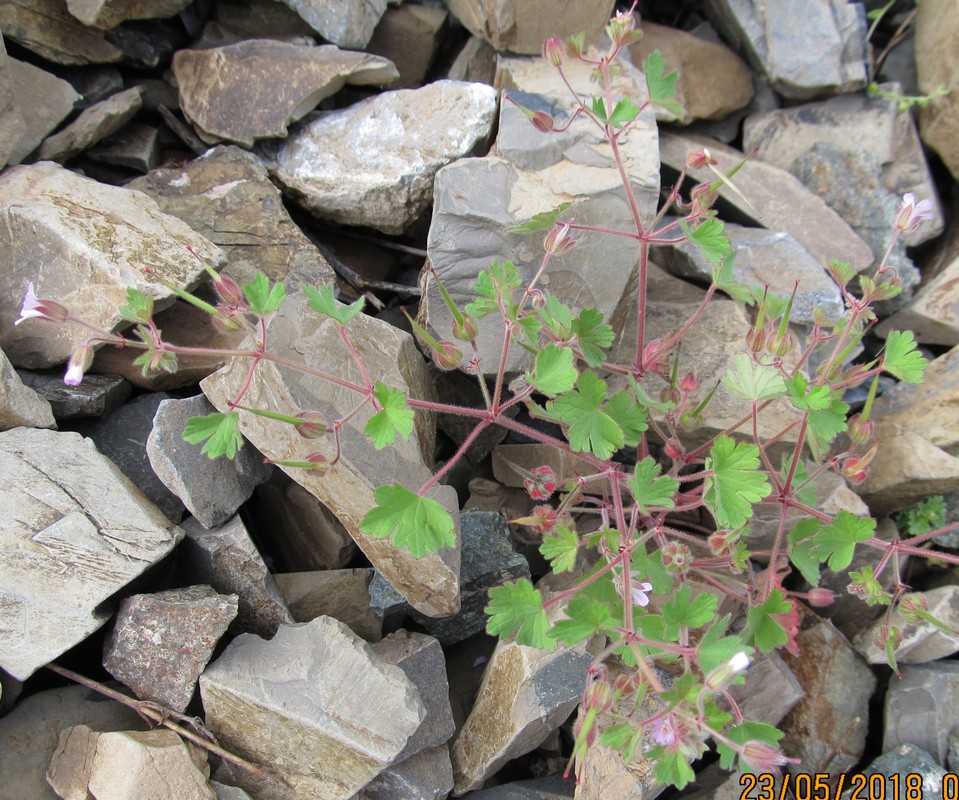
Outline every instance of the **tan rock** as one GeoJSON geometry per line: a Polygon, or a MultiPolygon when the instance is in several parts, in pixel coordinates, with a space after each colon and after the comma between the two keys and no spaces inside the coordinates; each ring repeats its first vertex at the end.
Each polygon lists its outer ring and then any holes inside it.
{"type": "Polygon", "coordinates": [[[369,585],[374,573],[372,568],[332,569],[291,573],[279,573],[274,576],[277,585],[296,622],[308,622],[320,616],[328,616],[345,624],[357,635],[369,642],[376,642],[382,638],[382,620],[377,617],[370,605],[369,585]]]}
{"type": "Polygon", "coordinates": [[[387,7],[387,0],[307,0],[283,0],[285,4],[293,9],[318,33],[325,39],[344,48],[356,50],[364,49],[387,7]]]}
{"type": "Polygon", "coordinates": [[[400,76],[398,80],[391,84],[391,89],[417,88],[422,85],[440,44],[440,33],[446,23],[448,15],[444,8],[408,4],[386,9],[364,51],[385,58],[395,64],[400,76]]]}
{"type": "Polygon", "coordinates": [[[42,69],[26,62],[10,59],[9,63],[15,101],[23,116],[25,126],[21,135],[10,140],[15,143],[9,158],[9,163],[18,164],[38,147],[45,137],[53,131],[73,110],[80,97],[69,83],[42,69]]]}
{"type": "Polygon", "coordinates": [[[19,163],[15,157],[18,149],[19,141],[24,138],[27,130],[16,92],[16,77],[14,73],[13,60],[7,57],[5,46],[0,37],[0,143],[0,167],[10,163],[19,163]]]}
{"type": "Polygon", "coordinates": [[[123,56],[122,50],[108,40],[104,31],[86,26],[70,14],[63,0],[7,0],[0,5],[0,28],[5,36],[12,39],[43,58],[58,64],[78,65],[118,62],[123,56]]]}
{"type": "Polygon", "coordinates": [[[959,180],[959,55],[953,45],[959,35],[959,15],[952,0],[931,0],[918,9],[915,24],[915,51],[920,93],[931,94],[942,84],[948,93],[935,99],[919,112],[920,128],[923,140],[939,154],[954,177],[959,180]]]}
{"type": "Polygon", "coordinates": [[[168,18],[173,17],[189,4],[190,0],[67,0],[67,6],[70,13],[86,25],[101,29],[111,29],[123,22],[134,20],[168,18]]]}
{"type": "Polygon", "coordinates": [[[0,431],[20,426],[43,428],[57,428],[50,403],[34,390],[24,385],[16,371],[4,353],[0,349],[0,431]]]}
{"type": "Polygon", "coordinates": [[[46,776],[48,784],[62,800],[88,800],[88,786],[96,753],[96,744],[101,733],[83,724],[67,728],[60,732],[56,748],[50,761],[46,776]]]}
{"type": "Polygon", "coordinates": [[[61,162],[78,155],[96,143],[119,130],[137,114],[141,107],[143,91],[141,87],[131,87],[85,109],[75,120],[62,130],[44,140],[40,147],[39,156],[41,160],[57,161],[61,162]]]}

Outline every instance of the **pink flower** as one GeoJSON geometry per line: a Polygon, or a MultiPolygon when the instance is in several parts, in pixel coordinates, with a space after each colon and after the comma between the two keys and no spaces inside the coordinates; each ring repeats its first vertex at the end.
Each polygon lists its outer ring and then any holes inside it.
{"type": "Polygon", "coordinates": [[[648,593],[652,592],[653,586],[648,582],[644,582],[638,583],[632,582],[630,591],[633,604],[642,607],[646,607],[649,603],[648,593]]]}
{"type": "Polygon", "coordinates": [[[90,366],[93,360],[93,351],[89,342],[85,342],[73,352],[68,363],[68,368],[64,380],[65,384],[71,386],[78,386],[82,381],[84,373],[90,366]]]}
{"type": "Polygon", "coordinates": [[[41,299],[36,296],[32,282],[29,282],[27,288],[19,318],[13,323],[17,325],[29,318],[38,318],[53,322],[64,322],[68,316],[68,309],[53,300],[41,299]]]}
{"type": "Polygon", "coordinates": [[[676,729],[670,717],[664,717],[653,722],[651,727],[650,734],[653,741],[662,746],[666,747],[674,743],[676,739],[676,729]]]}
{"type": "Polygon", "coordinates": [[[915,193],[908,192],[903,195],[898,212],[896,227],[901,233],[908,233],[917,229],[923,220],[932,219],[934,206],[930,199],[923,199],[917,203],[915,193]]]}

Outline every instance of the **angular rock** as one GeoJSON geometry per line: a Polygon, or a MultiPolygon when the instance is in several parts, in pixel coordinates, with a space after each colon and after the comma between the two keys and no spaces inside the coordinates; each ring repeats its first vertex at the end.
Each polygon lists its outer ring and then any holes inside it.
{"type": "Polygon", "coordinates": [[[107,137],[95,147],[88,150],[86,156],[95,161],[127,168],[143,173],[147,173],[159,164],[161,153],[159,129],[153,126],[134,122],[127,125],[116,133],[107,137]]]}
{"type": "Polygon", "coordinates": [[[241,518],[237,515],[218,528],[208,530],[192,517],[184,521],[182,527],[186,535],[181,550],[186,552],[186,570],[191,579],[206,583],[222,594],[235,594],[238,598],[238,612],[230,627],[233,633],[250,632],[265,638],[272,638],[280,625],[294,622],[293,616],[287,607],[273,578],[247,532],[241,518]]]}
{"type": "Polygon", "coordinates": [[[238,39],[259,38],[290,39],[296,37],[309,37],[313,40],[314,31],[300,15],[287,5],[270,0],[224,0],[217,3],[214,12],[214,18],[219,25],[236,35],[238,39]]]}
{"type": "Polygon", "coordinates": [[[472,35],[463,46],[450,68],[447,75],[447,79],[485,83],[492,86],[495,79],[496,62],[497,54],[491,45],[483,39],[472,35]]]}
{"type": "Polygon", "coordinates": [[[590,0],[571,5],[558,14],[552,6],[532,0],[447,0],[447,5],[454,16],[475,36],[485,39],[498,51],[532,55],[541,53],[544,41],[552,35],[564,39],[569,36],[584,33],[588,44],[597,41],[610,16],[614,4],[612,0],[590,0]]]}
{"type": "Polygon", "coordinates": [[[331,800],[350,797],[397,757],[426,715],[417,690],[401,669],[374,656],[367,645],[337,621],[322,617],[303,625],[283,626],[269,643],[247,633],[237,638],[199,680],[208,725],[223,747],[267,767],[289,784],[270,784],[250,774],[236,774],[238,785],[262,800],[331,800]]]}
{"type": "Polygon", "coordinates": [[[392,89],[409,89],[421,86],[441,44],[440,34],[446,23],[448,15],[444,8],[421,5],[403,5],[387,9],[376,28],[364,51],[386,58],[396,66],[400,76],[398,80],[390,85],[392,89]]]}
{"type": "Polygon", "coordinates": [[[77,434],[22,428],[0,433],[0,471],[6,483],[0,531],[7,556],[0,565],[0,597],[5,623],[0,630],[0,666],[21,681],[90,634],[106,621],[105,601],[138,575],[169,553],[182,536],[182,531],[173,525],[105,458],[77,434]]]}
{"type": "Polygon", "coordinates": [[[13,68],[13,60],[7,57],[5,45],[0,38],[0,142],[0,169],[8,163],[18,163],[15,157],[19,142],[26,136],[26,127],[16,90],[16,78],[13,68]]]}
{"type": "Polygon", "coordinates": [[[295,224],[284,207],[281,194],[270,181],[266,169],[256,156],[233,146],[216,147],[179,169],[159,169],[129,183],[127,187],[142,191],[154,198],[163,212],[177,217],[222,249],[226,256],[227,264],[223,271],[242,284],[251,280],[261,270],[272,282],[283,281],[291,292],[301,281],[313,285],[328,285],[335,279],[332,267],[295,224]]]}
{"type": "Polygon", "coordinates": [[[785,717],[794,706],[804,698],[805,691],[791,670],[777,652],[772,652],[756,655],[745,674],[745,683],[730,687],[730,693],[737,702],[745,718],[775,726],[785,717]]]}
{"type": "Polygon", "coordinates": [[[282,0],[293,9],[317,32],[325,39],[344,48],[357,50],[365,48],[387,7],[387,0],[282,0]]]}
{"type": "Polygon", "coordinates": [[[89,796],[88,787],[91,772],[96,753],[96,743],[101,734],[86,725],[77,725],[61,731],[47,771],[47,782],[57,796],[66,800],[84,800],[89,796]]]}
{"type": "Polygon", "coordinates": [[[491,132],[497,102],[496,93],[487,85],[438,80],[420,89],[386,92],[339,110],[319,113],[279,146],[270,170],[287,191],[316,217],[341,224],[368,226],[387,234],[401,234],[426,211],[432,201],[434,176],[440,168],[471,153],[491,132]]]}
{"type": "Polygon", "coordinates": [[[308,622],[320,616],[327,616],[344,623],[356,634],[367,641],[375,642],[382,638],[382,623],[370,606],[369,585],[375,571],[370,568],[330,569],[308,572],[280,573],[275,576],[276,584],[293,617],[295,622],[308,622]]]}
{"type": "Polygon", "coordinates": [[[799,656],[783,650],[780,655],[797,679],[805,692],[805,697],[797,703],[778,726],[786,734],[781,744],[788,755],[800,758],[804,768],[813,770],[827,763],[830,770],[841,772],[855,765],[862,756],[869,724],[869,701],[876,684],[875,675],[840,632],[830,623],[807,611],[797,641],[799,656]]]}
{"type": "Polygon", "coordinates": [[[219,783],[211,780],[210,785],[216,796],[216,800],[252,800],[249,794],[240,788],[219,783]]]}
{"type": "Polygon", "coordinates": [[[0,6],[0,27],[5,37],[11,38],[46,60],[65,65],[80,65],[118,62],[123,56],[122,49],[107,39],[105,31],[85,26],[70,14],[62,0],[5,0],[0,6]]]}
{"type": "Polygon", "coordinates": [[[64,75],[74,89],[80,96],[76,107],[81,109],[88,107],[122,91],[125,87],[124,77],[116,67],[102,65],[94,66],[68,68],[64,75]]]}
{"type": "Polygon", "coordinates": [[[208,586],[199,585],[150,594],[134,595],[123,600],[118,610],[115,623],[104,645],[104,666],[110,674],[130,688],[140,699],[152,701],[179,712],[184,712],[193,695],[198,679],[212,656],[214,648],[238,613],[237,595],[221,595],[208,586]]]}
{"type": "Polygon", "coordinates": [[[202,394],[185,400],[164,400],[158,406],[152,430],[147,440],[147,454],[153,469],[167,488],[180,498],[193,516],[206,528],[214,528],[226,522],[251,495],[255,487],[269,478],[272,470],[252,447],[241,448],[234,459],[223,458],[211,459],[202,452],[202,446],[188,443],[182,437],[189,418],[216,413],[214,409],[202,394]]]}
{"type": "MultiPolygon", "coordinates": [[[[677,70],[679,74],[676,85],[676,94],[673,99],[683,107],[684,114],[677,122],[687,124],[699,119],[718,120],[747,105],[754,94],[751,72],[743,61],[726,46],[677,29],[642,21],[643,39],[629,47],[630,56],[638,67],[654,50],[659,50],[669,70],[677,70]]],[[[657,108],[658,118],[670,112],[657,108]]]]}
{"type": "MultiPolygon", "coordinates": [[[[959,634],[948,633],[924,620],[914,623],[907,622],[897,606],[888,617],[888,626],[897,628],[902,635],[902,642],[895,652],[898,664],[923,664],[950,656],[959,651],[959,634]]],[[[956,630],[959,625],[959,586],[947,585],[921,593],[928,604],[928,613],[940,620],[948,627],[956,630]]],[[[888,663],[884,647],[877,645],[874,638],[885,617],[860,633],[853,641],[857,649],[869,663],[878,664],[888,663]]]]}
{"type": "Polygon", "coordinates": [[[56,428],[56,421],[50,404],[44,397],[29,386],[25,385],[5,354],[0,349],[0,430],[6,430],[20,426],[40,428],[56,428]]]}
{"type": "Polygon", "coordinates": [[[903,788],[899,790],[901,798],[906,792],[904,779],[907,775],[918,774],[922,777],[922,786],[942,787],[948,773],[940,767],[929,753],[912,744],[904,744],[899,747],[876,758],[862,773],[868,776],[878,774],[886,777],[886,786],[890,787],[889,778],[894,775],[899,776],[903,788]]]}
{"type": "Polygon", "coordinates": [[[158,311],[172,302],[173,293],[141,274],[142,267],[148,264],[157,276],[187,289],[197,281],[204,262],[218,265],[222,257],[219,250],[180,221],[161,213],[154,201],[140,193],[99,183],[76,175],[51,162],[9,169],[0,179],[0,245],[7,255],[8,267],[0,277],[0,344],[16,367],[42,368],[61,364],[89,335],[89,331],[76,325],[55,325],[31,318],[14,328],[28,282],[33,282],[37,297],[54,299],[96,327],[108,330],[124,325],[117,310],[125,301],[128,286],[153,296],[158,311]],[[188,258],[190,246],[199,259],[188,258]]]}
{"type": "Polygon", "coordinates": [[[510,782],[476,792],[471,795],[471,800],[565,800],[573,798],[576,784],[573,778],[565,779],[560,775],[552,775],[544,778],[510,782]]]}
{"type": "Polygon", "coordinates": [[[57,161],[65,161],[81,153],[96,143],[119,130],[131,120],[142,107],[142,88],[132,87],[86,109],[72,122],[61,131],[45,139],[40,147],[39,156],[40,160],[57,161]]]}
{"type": "Polygon", "coordinates": [[[287,136],[287,125],[298,120],[346,84],[361,85],[388,83],[399,75],[391,63],[379,57],[341,50],[334,46],[305,47],[266,39],[250,39],[231,45],[205,50],[178,50],[172,64],[180,95],[180,106],[187,119],[196,126],[201,137],[212,141],[227,140],[250,148],[256,139],[287,136]]]}
{"type": "Polygon", "coordinates": [[[446,800],[453,788],[453,777],[449,749],[444,744],[423,751],[383,771],[355,796],[355,800],[446,800]]]}
{"type": "Polygon", "coordinates": [[[129,396],[131,392],[130,384],[118,375],[85,375],[83,382],[77,386],[69,386],[63,382],[63,375],[59,373],[32,372],[24,370],[20,376],[24,383],[49,403],[56,418],[60,420],[89,417],[101,417],[109,415],[118,409],[129,396]]]}
{"type": "Polygon", "coordinates": [[[959,179],[959,57],[949,43],[954,42],[959,34],[959,20],[948,0],[934,0],[917,12],[915,24],[915,54],[920,94],[932,94],[941,84],[947,93],[935,99],[919,112],[920,130],[924,142],[937,151],[954,178],[959,179]]]}
{"type": "Polygon", "coordinates": [[[946,661],[925,665],[903,666],[901,680],[891,679],[885,702],[885,723],[882,749],[887,752],[905,744],[914,745],[929,753],[939,765],[945,766],[949,748],[950,734],[959,724],[959,663],[946,661]]]}
{"type": "Polygon", "coordinates": [[[68,11],[87,26],[107,30],[115,27],[120,23],[133,20],[167,18],[175,16],[189,4],[189,0],[67,0],[68,11]]]}
{"type": "Polygon", "coordinates": [[[850,92],[863,87],[868,79],[866,68],[866,24],[865,13],[861,4],[850,4],[843,0],[818,0],[808,3],[797,0],[769,4],[744,0],[707,0],[705,11],[715,26],[732,45],[742,51],[751,65],[762,73],[777,92],[790,99],[804,99],[821,94],[850,92]]]}
{"type": "MultiPolygon", "coordinates": [[[[290,469],[289,475],[324,503],[337,516],[372,563],[420,612],[439,616],[455,613],[459,607],[459,546],[418,558],[389,540],[372,537],[360,531],[359,522],[375,504],[373,493],[377,486],[401,482],[415,492],[429,479],[435,436],[434,420],[428,413],[415,411],[412,437],[379,451],[362,432],[373,412],[366,405],[339,431],[343,457],[321,478],[311,470],[290,469]]],[[[307,296],[298,293],[286,301],[269,323],[268,334],[272,353],[297,358],[308,366],[357,384],[363,380],[332,319],[321,320],[307,308],[307,296]]],[[[350,321],[349,334],[353,346],[371,376],[416,398],[433,398],[433,390],[423,360],[409,335],[361,314],[350,321]]],[[[261,361],[245,394],[245,403],[293,415],[307,409],[323,414],[328,423],[355,410],[356,394],[289,368],[261,361]]],[[[302,460],[316,451],[333,460],[335,447],[326,440],[303,440],[290,425],[240,411],[240,430],[270,460],[302,460]]],[[[246,378],[247,364],[238,360],[203,381],[202,389],[216,407],[226,408],[246,378]]],[[[453,489],[435,484],[425,495],[438,501],[452,514],[457,525],[458,507],[453,489]]]]}
{"type": "MultiPolygon", "coordinates": [[[[811,326],[815,309],[819,309],[829,321],[836,322],[844,313],[844,305],[839,288],[820,262],[815,258],[792,236],[786,233],[725,223],[725,231],[733,250],[732,272],[735,280],[749,287],[762,289],[765,283],[772,293],[784,298],[788,298],[799,281],[791,318],[795,323],[811,326]],[[771,263],[779,266],[776,270],[770,270],[771,263]]],[[[651,248],[651,257],[659,264],[677,276],[709,283],[713,271],[700,249],[686,241],[677,245],[659,245],[651,248]]]]}

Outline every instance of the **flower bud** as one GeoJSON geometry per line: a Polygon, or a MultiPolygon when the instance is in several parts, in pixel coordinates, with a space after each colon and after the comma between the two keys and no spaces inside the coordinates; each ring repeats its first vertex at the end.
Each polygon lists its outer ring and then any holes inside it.
{"type": "Polygon", "coordinates": [[[302,437],[308,439],[314,439],[322,437],[327,431],[323,416],[319,412],[313,411],[304,411],[295,415],[297,419],[301,420],[296,427],[297,433],[302,437]]]}
{"type": "Polygon", "coordinates": [[[791,762],[779,749],[765,743],[757,741],[749,741],[744,745],[740,755],[743,762],[750,767],[752,771],[760,773],[778,773],[778,768],[791,762]]]}
{"type": "Polygon", "coordinates": [[[685,459],[685,450],[679,440],[674,438],[669,438],[664,445],[664,453],[670,458],[677,461],[685,459]]]}
{"type": "Polygon", "coordinates": [[[576,243],[574,239],[569,235],[570,227],[570,222],[562,223],[557,222],[553,226],[549,233],[546,237],[544,243],[544,250],[552,255],[558,255],[572,248],[576,243]]]}
{"type": "Polygon", "coordinates": [[[808,592],[807,597],[809,604],[815,607],[826,607],[832,604],[835,600],[835,593],[828,589],[821,587],[815,587],[808,592]]]}
{"type": "Polygon", "coordinates": [[[442,341],[438,343],[440,349],[431,349],[431,357],[435,365],[441,370],[448,371],[456,369],[460,364],[463,357],[463,353],[453,342],[447,341],[442,341]]]}
{"type": "Polygon", "coordinates": [[[531,122],[536,129],[543,133],[550,133],[554,128],[554,121],[552,116],[546,112],[540,110],[535,112],[531,118],[531,122]]]}
{"type": "Polygon", "coordinates": [[[922,612],[928,611],[928,603],[923,595],[918,593],[910,593],[902,597],[899,604],[899,609],[903,617],[907,622],[916,623],[922,619],[922,612]]]}
{"type": "Polygon", "coordinates": [[[612,704],[612,690],[608,682],[601,680],[597,680],[588,686],[585,692],[583,700],[583,705],[585,709],[597,708],[600,713],[608,711],[612,704]]]}
{"type": "Polygon", "coordinates": [[[566,48],[561,40],[556,37],[550,37],[544,42],[543,51],[543,57],[551,66],[558,67],[562,65],[566,56],[566,48]]]}
{"type": "Polygon", "coordinates": [[[847,431],[849,436],[852,441],[858,444],[865,444],[873,440],[875,433],[875,423],[871,420],[863,420],[861,414],[857,413],[848,420],[847,427],[847,431]]]}
{"type": "Polygon", "coordinates": [[[692,553],[689,547],[683,543],[677,542],[669,542],[661,550],[663,564],[667,572],[673,575],[677,575],[684,574],[688,569],[692,561],[692,553]]]}
{"type": "Polygon", "coordinates": [[[69,360],[67,370],[64,379],[65,384],[71,386],[78,386],[82,381],[84,374],[89,368],[93,361],[93,349],[89,342],[85,340],[72,354],[69,360]]]}
{"type": "Polygon", "coordinates": [[[691,169],[701,169],[708,165],[713,165],[717,164],[716,158],[712,156],[707,148],[703,148],[702,150],[692,151],[687,154],[687,166],[691,169]]]}
{"type": "Polygon", "coordinates": [[[688,373],[681,379],[680,387],[683,392],[688,394],[696,391],[700,385],[699,379],[692,373],[688,373]]]}
{"type": "Polygon", "coordinates": [[[745,652],[738,652],[726,662],[713,669],[704,679],[704,683],[707,689],[714,692],[719,691],[727,687],[737,675],[748,667],[750,662],[745,652]]]}
{"type": "Polygon", "coordinates": [[[462,341],[470,341],[476,338],[479,332],[479,327],[477,319],[472,314],[464,313],[459,320],[454,318],[452,325],[452,334],[455,339],[462,341]]]}
{"type": "Polygon", "coordinates": [[[231,276],[220,273],[213,281],[214,288],[218,296],[229,306],[247,308],[246,300],[241,286],[231,276]]]}
{"type": "Polygon", "coordinates": [[[557,478],[553,469],[545,465],[535,468],[530,471],[530,477],[524,479],[524,486],[532,499],[541,501],[549,499],[555,491],[557,487],[557,478]]]}

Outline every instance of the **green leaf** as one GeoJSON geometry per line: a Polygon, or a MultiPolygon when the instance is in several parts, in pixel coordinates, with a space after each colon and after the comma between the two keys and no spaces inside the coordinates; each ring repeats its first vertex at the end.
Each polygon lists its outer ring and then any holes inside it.
{"type": "Polygon", "coordinates": [[[800,572],[805,580],[813,586],[818,586],[820,578],[819,560],[813,553],[813,535],[820,530],[820,523],[817,519],[807,518],[796,523],[790,531],[788,535],[790,561],[800,572]]]}
{"type": "Polygon", "coordinates": [[[508,637],[515,634],[517,643],[551,651],[555,650],[555,641],[547,635],[550,625],[544,609],[541,593],[533,587],[530,581],[524,578],[489,589],[490,604],[484,609],[489,616],[486,629],[490,635],[508,637]]]}
{"type": "Polygon", "coordinates": [[[611,396],[605,406],[604,411],[609,417],[613,419],[623,432],[625,445],[635,447],[640,443],[643,432],[647,430],[648,416],[647,410],[637,403],[627,391],[620,391],[611,396]]]}
{"type": "Polygon", "coordinates": [[[885,371],[902,381],[914,384],[922,383],[924,371],[928,365],[928,361],[916,350],[916,344],[911,331],[892,331],[887,338],[882,364],[885,371]]]}
{"type": "Polygon", "coordinates": [[[681,220],[680,224],[689,241],[699,249],[710,264],[717,266],[732,254],[732,247],[724,231],[724,223],[716,218],[711,218],[703,221],[695,229],[691,229],[687,223],[681,220]]]}
{"type": "Polygon", "coordinates": [[[360,524],[362,532],[378,538],[392,537],[394,545],[407,548],[414,557],[422,557],[427,552],[436,552],[445,547],[453,547],[456,543],[455,527],[451,515],[437,501],[417,495],[399,484],[378,487],[373,495],[377,505],[365,515],[360,524]]]}
{"type": "Polygon", "coordinates": [[[646,758],[655,763],[655,778],[660,785],[671,785],[681,790],[689,783],[695,780],[695,774],[684,755],[678,752],[667,752],[661,745],[653,748],[646,754],[646,758]]]}
{"type": "Polygon", "coordinates": [[[677,630],[684,625],[690,628],[698,628],[712,621],[715,617],[718,604],[717,596],[708,592],[702,592],[693,597],[691,588],[685,583],[675,594],[671,600],[662,606],[662,615],[668,629],[677,630]]]}
{"type": "Polygon", "coordinates": [[[548,343],[536,356],[533,374],[526,373],[525,377],[532,386],[542,393],[552,397],[568,391],[573,388],[579,375],[573,364],[573,353],[570,348],[559,346],[553,343],[548,343]]]}
{"type": "Polygon", "coordinates": [[[789,638],[786,630],[772,615],[789,612],[792,607],[780,590],[775,589],[763,603],[750,609],[747,614],[747,625],[745,641],[764,653],[770,652],[780,646],[788,643],[789,638]]]}
{"type": "Polygon", "coordinates": [[[712,472],[705,480],[704,502],[711,511],[720,527],[734,529],[742,526],[753,516],[752,506],[770,494],[771,488],[763,474],[759,470],[759,450],[754,444],[737,443],[729,436],[721,435],[716,439],[704,466],[712,472]]]}
{"type": "Polygon", "coordinates": [[[465,310],[478,319],[482,318],[489,314],[499,311],[499,303],[501,299],[506,307],[512,306],[513,291],[521,285],[521,277],[517,268],[511,261],[501,262],[497,259],[488,269],[481,271],[474,287],[475,295],[472,302],[466,305],[465,310]]]}
{"type": "Polygon", "coordinates": [[[704,675],[730,660],[733,656],[740,652],[744,652],[748,655],[752,655],[752,648],[747,646],[739,635],[723,635],[728,627],[731,617],[727,615],[710,625],[701,638],[697,647],[697,660],[704,675]]]}
{"type": "Polygon", "coordinates": [[[713,266],[711,279],[717,289],[724,292],[742,305],[753,305],[754,297],[750,288],[735,279],[733,269],[734,255],[731,254],[718,264],[713,266]]]}
{"type": "Polygon", "coordinates": [[[351,304],[347,305],[340,304],[334,299],[332,286],[324,286],[319,289],[304,285],[302,289],[309,299],[308,305],[313,310],[332,319],[341,325],[345,325],[363,310],[365,298],[360,298],[351,304]]]}
{"type": "Polygon", "coordinates": [[[786,384],[789,396],[794,406],[799,409],[815,411],[828,409],[832,406],[833,398],[829,387],[816,385],[811,386],[805,376],[798,371],[786,384]]]}
{"type": "Polygon", "coordinates": [[[599,458],[607,459],[617,450],[623,447],[625,441],[624,434],[613,418],[600,410],[602,404],[606,396],[606,382],[600,379],[593,372],[584,372],[577,381],[575,390],[564,393],[548,404],[548,409],[555,410],[561,421],[568,426],[568,439],[573,450],[580,452],[591,452],[599,458]]]}
{"type": "Polygon", "coordinates": [[[844,571],[851,563],[854,553],[855,545],[874,536],[876,521],[868,517],[858,517],[847,510],[841,510],[833,521],[819,530],[813,537],[812,554],[821,561],[828,561],[829,568],[834,571],[844,571]]]}
{"type": "Polygon", "coordinates": [[[629,98],[623,98],[617,103],[607,121],[609,125],[619,128],[634,120],[640,111],[640,108],[633,103],[629,98]]]}
{"type": "Polygon", "coordinates": [[[539,548],[541,553],[550,563],[553,572],[560,573],[571,571],[574,567],[579,546],[579,539],[576,532],[563,525],[557,525],[551,534],[545,537],[539,548]]]}
{"type": "Polygon", "coordinates": [[[372,438],[375,449],[380,450],[394,443],[397,433],[406,439],[414,428],[414,413],[407,404],[405,395],[399,390],[388,387],[378,380],[374,385],[373,395],[382,409],[370,417],[364,429],[364,434],[372,438]]]}
{"type": "Polygon", "coordinates": [[[621,751],[631,745],[632,741],[636,735],[637,729],[628,724],[624,723],[607,727],[600,735],[599,740],[602,745],[621,751]]]}
{"type": "Polygon", "coordinates": [[[584,358],[590,366],[597,367],[602,363],[605,356],[602,348],[607,348],[612,345],[614,338],[614,332],[611,326],[604,323],[602,314],[595,308],[583,309],[578,316],[570,323],[571,331],[575,334],[584,358]]]}
{"type": "Polygon", "coordinates": [[[556,223],[560,215],[566,210],[572,206],[572,202],[563,202],[554,209],[537,214],[530,219],[522,223],[507,228],[508,232],[516,234],[526,234],[550,230],[556,223]]]}
{"type": "Polygon", "coordinates": [[[674,70],[664,74],[665,61],[659,50],[655,50],[643,61],[642,68],[645,76],[651,102],[668,110],[676,116],[682,118],[684,111],[682,105],[672,99],[676,94],[676,84],[679,74],[674,70]]]}
{"type": "Polygon", "coordinates": [[[182,435],[184,440],[195,445],[206,442],[201,451],[211,459],[224,455],[231,459],[235,457],[238,451],[242,447],[243,439],[238,429],[239,415],[236,411],[227,413],[216,413],[208,415],[188,418],[182,435]]]}
{"type": "Polygon", "coordinates": [[[756,401],[763,401],[783,396],[787,391],[785,382],[780,371],[773,366],[756,364],[750,356],[744,353],[735,355],[734,366],[727,371],[721,382],[729,392],[743,400],[756,401]]]}
{"type": "Polygon", "coordinates": [[[566,618],[555,623],[550,634],[552,638],[563,642],[569,647],[588,639],[605,629],[614,627],[622,624],[622,619],[614,616],[612,610],[607,604],[589,597],[581,597],[577,596],[569,602],[565,610],[566,618]]]}
{"type": "Polygon", "coordinates": [[[540,311],[540,318],[547,328],[560,339],[565,341],[570,339],[573,334],[574,316],[572,310],[551,294],[546,294],[544,307],[540,311]]]}
{"type": "Polygon", "coordinates": [[[277,283],[271,289],[269,280],[262,272],[258,272],[252,281],[243,285],[242,289],[247,299],[250,312],[263,316],[275,312],[286,298],[285,286],[281,283],[277,283]]]}
{"type": "Polygon", "coordinates": [[[647,457],[636,464],[633,477],[627,480],[627,484],[642,514],[650,514],[650,507],[655,507],[663,509],[671,509],[675,507],[674,498],[679,486],[678,480],[666,475],[660,475],[661,467],[652,457],[647,457]]]}
{"type": "Polygon", "coordinates": [[[947,509],[942,495],[933,495],[898,513],[895,518],[897,527],[912,536],[923,535],[944,526],[946,522],[947,509]]]}
{"type": "MultiPolygon", "coordinates": [[[[535,345],[542,325],[538,315],[526,314],[515,320],[523,334],[524,338],[528,344],[535,345]]],[[[511,310],[511,314],[514,319],[518,310],[515,304],[511,310]]]]}
{"type": "MultiPolygon", "coordinates": [[[[727,730],[725,735],[735,744],[743,745],[751,741],[757,741],[777,748],[780,740],[785,734],[767,723],[744,721],[739,724],[727,730]]],[[[718,741],[717,750],[720,756],[720,765],[723,769],[733,770],[738,753],[729,745],[718,741]]],[[[752,772],[746,764],[741,762],[741,769],[745,772],[752,772]]]]}
{"type": "Polygon", "coordinates": [[[136,323],[148,323],[152,315],[153,305],[153,297],[132,288],[127,288],[127,303],[119,308],[119,314],[124,319],[136,323]]]}
{"type": "Polygon", "coordinates": [[[820,450],[833,441],[838,434],[846,430],[847,426],[846,418],[850,407],[840,399],[841,395],[838,391],[830,391],[830,405],[826,408],[809,411],[808,423],[818,440],[817,444],[820,450]]]}
{"type": "Polygon", "coordinates": [[[603,98],[599,96],[592,97],[590,106],[592,113],[604,123],[607,121],[607,115],[605,102],[603,98]]]}
{"type": "Polygon", "coordinates": [[[632,563],[635,571],[645,580],[651,583],[655,594],[665,595],[672,591],[674,581],[671,575],[667,572],[662,560],[662,552],[656,548],[651,554],[646,552],[645,547],[636,547],[633,551],[632,563]]]}

